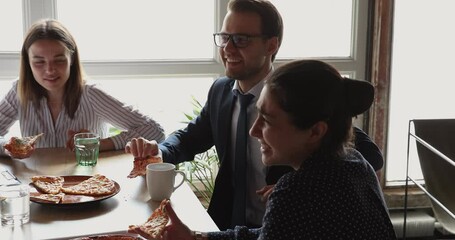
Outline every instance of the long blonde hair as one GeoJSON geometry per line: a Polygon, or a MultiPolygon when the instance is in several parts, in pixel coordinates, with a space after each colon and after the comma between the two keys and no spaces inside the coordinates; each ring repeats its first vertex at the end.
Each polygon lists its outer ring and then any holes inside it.
{"type": "Polygon", "coordinates": [[[24,110],[30,103],[35,105],[38,109],[40,106],[40,101],[43,97],[47,97],[47,91],[37,82],[32,73],[28,51],[31,45],[38,40],[47,39],[60,41],[67,49],[70,53],[71,57],[70,76],[65,86],[63,102],[68,115],[73,118],[78,107],[82,93],[83,87],[85,84],[83,67],[80,62],[78,49],[75,41],[73,37],[70,33],[61,23],[56,20],[50,19],[43,19],[33,24],[29,30],[22,45],[19,80],[17,89],[20,102],[24,110]]]}

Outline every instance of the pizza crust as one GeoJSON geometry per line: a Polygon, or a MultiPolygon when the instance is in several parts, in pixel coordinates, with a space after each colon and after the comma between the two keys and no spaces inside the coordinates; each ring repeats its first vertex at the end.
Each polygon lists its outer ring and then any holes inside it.
{"type": "Polygon", "coordinates": [[[64,182],[64,178],[63,177],[53,176],[33,176],[31,179],[34,186],[40,191],[44,193],[51,194],[56,194],[60,193],[64,182]]]}
{"type": "Polygon", "coordinates": [[[142,176],[146,175],[146,166],[149,164],[154,163],[158,163],[162,162],[162,159],[159,157],[153,157],[153,156],[145,159],[137,158],[134,159],[133,164],[133,168],[130,173],[127,177],[130,178],[134,178],[138,176],[142,176]]]}
{"type": "Polygon", "coordinates": [[[68,187],[61,187],[63,193],[70,194],[80,195],[97,196],[108,195],[114,193],[116,190],[114,181],[111,180],[105,176],[100,174],[97,174],[75,185],[68,187]]]}
{"type": "Polygon", "coordinates": [[[30,198],[33,199],[41,200],[49,202],[56,204],[59,204],[63,199],[65,195],[64,193],[60,193],[56,194],[47,194],[31,195],[30,198]]]}
{"type": "Polygon", "coordinates": [[[154,210],[152,214],[145,223],[138,225],[130,225],[127,232],[136,233],[148,239],[156,240],[158,239],[162,239],[162,235],[167,224],[169,220],[169,216],[167,214],[165,210],[165,206],[170,200],[164,199],[158,208],[154,210]]]}

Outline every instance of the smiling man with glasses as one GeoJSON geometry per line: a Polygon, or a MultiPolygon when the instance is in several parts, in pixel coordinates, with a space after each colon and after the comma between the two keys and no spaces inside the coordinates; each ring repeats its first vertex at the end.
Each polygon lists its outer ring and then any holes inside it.
{"type": "Polygon", "coordinates": [[[221,160],[221,168],[216,181],[216,185],[208,211],[220,229],[231,228],[237,225],[260,226],[265,212],[265,205],[257,191],[268,185],[275,184],[281,174],[274,174],[282,171],[275,170],[278,167],[267,168],[262,164],[259,143],[246,133],[240,133],[238,127],[241,123],[238,116],[242,114],[240,99],[249,94],[252,99],[246,109],[247,120],[246,127],[248,131],[257,115],[256,102],[261,91],[266,77],[273,69],[272,63],[280,47],[283,33],[283,25],[281,16],[275,7],[268,1],[239,0],[229,2],[227,15],[225,17],[221,31],[214,34],[214,43],[219,49],[220,57],[225,67],[226,76],[217,80],[213,86],[208,101],[220,105],[209,105],[217,108],[209,114],[215,120],[211,122],[213,135],[221,137],[218,142],[215,138],[215,145],[221,160]],[[244,146],[246,153],[239,153],[240,146],[244,146]],[[245,166],[239,167],[243,161],[245,166]]]}
{"type": "Polygon", "coordinates": [[[272,70],[272,64],[280,46],[283,33],[283,25],[281,16],[273,4],[265,0],[231,0],[228,4],[228,11],[221,30],[213,35],[215,43],[219,48],[220,57],[225,67],[226,77],[221,77],[215,81],[209,92],[207,101],[199,116],[184,129],[176,132],[159,145],[155,142],[142,139],[133,139],[126,147],[126,152],[132,152],[135,157],[144,157],[148,155],[162,154],[163,161],[176,164],[194,159],[195,154],[204,152],[215,145],[220,161],[220,168],[216,179],[214,191],[208,208],[208,212],[218,227],[222,230],[240,225],[252,227],[258,227],[262,225],[262,219],[265,212],[265,200],[263,196],[266,190],[255,192],[269,185],[275,184],[284,171],[283,167],[265,167],[261,160],[260,145],[258,141],[249,136],[248,131],[257,115],[256,102],[263,87],[265,78],[272,70]],[[245,107],[246,111],[241,111],[240,100],[245,95],[250,95],[251,102],[245,107]],[[239,115],[247,118],[246,123],[238,123],[239,115]],[[238,130],[241,125],[242,131],[238,130]]]}

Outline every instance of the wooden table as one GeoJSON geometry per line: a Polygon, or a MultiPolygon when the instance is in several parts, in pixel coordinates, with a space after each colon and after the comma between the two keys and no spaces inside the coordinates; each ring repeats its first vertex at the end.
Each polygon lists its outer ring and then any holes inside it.
{"type": "MultiPolygon", "coordinates": [[[[121,188],[119,193],[113,197],[99,202],[69,207],[46,205],[30,202],[30,222],[21,226],[12,227],[8,226],[0,226],[0,239],[64,239],[70,237],[91,234],[117,232],[123,232],[132,224],[141,224],[148,218],[160,202],[151,201],[147,191],[145,177],[139,177],[132,179],[126,178],[132,168],[132,156],[121,151],[104,152],[100,153],[98,164],[94,167],[77,166],[74,154],[65,149],[47,149],[37,149],[30,158],[21,160],[14,160],[4,157],[0,157],[0,166],[8,169],[24,183],[29,183],[32,175],[54,175],[58,176],[73,175],[92,175],[98,172],[118,182],[121,188]]],[[[171,203],[179,217],[193,230],[206,231],[215,231],[219,230],[188,185],[185,183],[176,190],[171,197],[171,203]]]]}

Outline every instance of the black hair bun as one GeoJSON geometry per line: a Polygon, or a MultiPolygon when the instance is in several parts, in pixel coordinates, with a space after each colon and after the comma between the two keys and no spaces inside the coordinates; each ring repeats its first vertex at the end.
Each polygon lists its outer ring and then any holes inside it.
{"type": "Polygon", "coordinates": [[[352,79],[348,78],[344,78],[345,93],[346,99],[346,108],[352,116],[355,116],[361,114],[369,109],[373,102],[374,98],[374,88],[372,84],[366,81],[352,79]]]}

